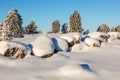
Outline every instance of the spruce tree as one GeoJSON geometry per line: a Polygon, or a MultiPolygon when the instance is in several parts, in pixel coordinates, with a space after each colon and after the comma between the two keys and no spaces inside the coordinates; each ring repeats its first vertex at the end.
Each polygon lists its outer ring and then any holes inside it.
{"type": "Polygon", "coordinates": [[[110,32],[116,32],[115,27],[112,27],[110,30],[110,32]]]}
{"type": "Polygon", "coordinates": [[[105,32],[106,33],[110,31],[109,27],[105,24],[103,24],[99,26],[97,30],[99,32],[105,32]]]}
{"type": "Polygon", "coordinates": [[[10,40],[11,39],[9,27],[7,26],[5,22],[2,22],[0,25],[0,42],[2,40],[3,41],[10,40]]]}
{"type": "Polygon", "coordinates": [[[58,20],[54,20],[56,21],[53,21],[52,26],[52,33],[59,33],[60,31],[60,24],[58,20]]]}
{"type": "Polygon", "coordinates": [[[74,12],[70,17],[70,32],[82,32],[81,21],[81,17],[79,13],[77,12],[79,11],[74,11],[74,12]]]}
{"type": "Polygon", "coordinates": [[[67,33],[68,31],[68,27],[67,23],[64,23],[62,26],[61,32],[63,33],[67,33]]]}
{"type": "Polygon", "coordinates": [[[33,20],[31,20],[29,24],[24,28],[24,33],[27,34],[34,34],[38,33],[37,28],[36,24],[35,26],[35,21],[33,20]]]}
{"type": "Polygon", "coordinates": [[[120,25],[119,25],[114,29],[118,32],[120,32],[120,25]]]}
{"type": "Polygon", "coordinates": [[[11,9],[7,15],[6,14],[6,18],[5,22],[7,26],[9,26],[10,29],[12,33],[12,37],[18,38],[23,36],[22,32],[23,34],[23,32],[22,28],[23,30],[22,25],[22,19],[20,15],[16,9],[11,9]]]}

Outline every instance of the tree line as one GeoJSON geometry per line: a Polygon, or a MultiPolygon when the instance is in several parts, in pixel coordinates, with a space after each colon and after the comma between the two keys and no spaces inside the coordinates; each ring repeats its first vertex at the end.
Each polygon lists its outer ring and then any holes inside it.
{"type": "MultiPolygon", "coordinates": [[[[22,26],[23,20],[21,16],[18,12],[18,10],[13,8],[13,9],[10,10],[6,16],[5,20],[4,21],[0,23],[0,35],[1,35],[4,28],[6,25],[7,30],[5,31],[9,31],[9,36],[16,37],[14,38],[19,38],[25,36],[22,34],[33,34],[42,33],[42,31],[41,30],[37,30],[38,27],[35,25],[35,21],[33,20],[31,20],[29,24],[27,26],[23,27],[22,26]]],[[[52,22],[52,27],[51,31],[47,32],[50,33],[58,33],[60,32],[60,28],[62,33],[74,32],[78,32],[82,33],[83,32],[83,28],[81,27],[82,25],[81,21],[81,17],[78,11],[74,11],[70,16],[69,21],[70,19],[69,25],[69,27],[67,23],[64,23],[62,26],[62,28],[59,27],[61,26],[59,20],[56,20],[52,22]]],[[[111,29],[105,24],[101,24],[103,25],[100,25],[96,31],[101,32],[106,32],[106,33],[111,31],[112,32],[116,32],[114,31],[120,32],[120,25],[116,26],[118,27],[112,27],[111,29]]],[[[87,33],[89,33],[89,30],[84,30],[85,35],[87,33]]]]}

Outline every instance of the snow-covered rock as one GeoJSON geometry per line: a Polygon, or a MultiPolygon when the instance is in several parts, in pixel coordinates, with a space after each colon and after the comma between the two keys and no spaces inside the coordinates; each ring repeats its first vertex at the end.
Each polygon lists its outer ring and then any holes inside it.
{"type": "Polygon", "coordinates": [[[78,52],[82,50],[87,50],[88,46],[88,45],[85,44],[87,43],[82,42],[78,44],[76,44],[72,47],[71,52],[78,52]]]}
{"type": "Polygon", "coordinates": [[[94,47],[100,47],[101,46],[100,41],[94,38],[86,38],[84,42],[89,46],[94,47]]]}
{"type": "Polygon", "coordinates": [[[0,48],[0,54],[8,57],[17,58],[24,58],[25,56],[26,55],[31,53],[31,48],[28,46],[22,43],[13,41],[0,41],[0,46],[1,50],[0,48]]]}
{"type": "Polygon", "coordinates": [[[120,37],[120,32],[110,32],[108,33],[112,38],[113,36],[117,39],[119,39],[120,37]]]}
{"type": "Polygon", "coordinates": [[[64,34],[60,35],[60,38],[64,39],[69,43],[69,47],[70,47],[77,43],[80,43],[80,39],[81,35],[80,33],[66,33],[68,34],[64,34]]]}
{"type": "Polygon", "coordinates": [[[61,51],[62,51],[66,52],[68,49],[68,44],[66,40],[56,37],[52,37],[54,38],[51,38],[55,46],[55,50],[56,52],[61,51]]]}
{"type": "Polygon", "coordinates": [[[93,33],[88,33],[90,34],[86,35],[92,38],[93,38],[106,42],[108,41],[109,35],[107,33],[101,32],[91,32],[93,33]]]}
{"type": "Polygon", "coordinates": [[[59,37],[67,41],[69,46],[70,47],[74,45],[74,42],[75,38],[71,36],[63,35],[59,37]]]}
{"type": "Polygon", "coordinates": [[[44,35],[40,35],[37,39],[32,42],[31,44],[33,48],[33,54],[36,56],[40,56],[41,57],[49,54],[53,54],[54,52],[55,46],[52,40],[51,41],[51,37],[50,39],[49,37],[44,35]]]}

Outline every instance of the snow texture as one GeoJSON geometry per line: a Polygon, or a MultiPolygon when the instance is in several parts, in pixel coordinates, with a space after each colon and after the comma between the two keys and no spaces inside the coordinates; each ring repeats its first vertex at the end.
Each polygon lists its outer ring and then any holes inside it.
{"type": "Polygon", "coordinates": [[[52,38],[47,37],[49,36],[44,35],[40,35],[37,39],[32,42],[31,43],[31,47],[32,45],[33,52],[35,56],[39,56],[39,57],[49,54],[53,54],[54,52],[55,46],[51,39],[52,38]]]}

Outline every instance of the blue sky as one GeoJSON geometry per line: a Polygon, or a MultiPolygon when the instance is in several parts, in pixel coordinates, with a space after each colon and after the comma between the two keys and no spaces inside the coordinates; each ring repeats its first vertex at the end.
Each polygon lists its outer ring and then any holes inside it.
{"type": "Polygon", "coordinates": [[[59,20],[61,25],[64,23],[68,23],[69,25],[69,18],[71,14],[72,14],[74,10],[76,10],[80,13],[82,20],[82,28],[85,29],[90,29],[91,31],[95,31],[98,27],[100,24],[105,23],[110,27],[116,26],[120,24],[120,0],[0,0],[0,22],[1,22],[6,19],[5,18],[6,14],[8,13],[11,8],[13,8],[17,9],[19,13],[22,17],[23,21],[23,27],[29,23],[31,19],[34,19],[38,28],[44,31],[50,31],[51,29],[51,24],[55,19],[59,20]]]}

